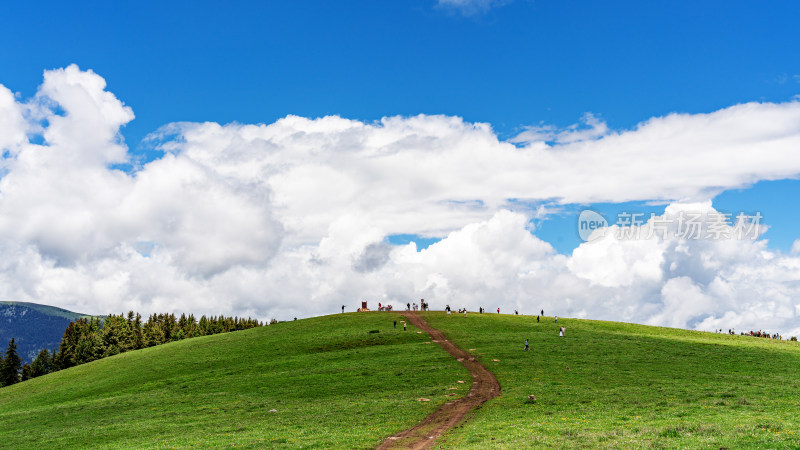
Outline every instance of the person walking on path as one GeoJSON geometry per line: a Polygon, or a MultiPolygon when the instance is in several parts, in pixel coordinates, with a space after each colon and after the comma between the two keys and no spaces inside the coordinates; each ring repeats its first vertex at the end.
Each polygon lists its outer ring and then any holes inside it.
{"type": "Polygon", "coordinates": [[[527,338],[526,337],[524,351],[529,351],[529,342],[527,338]]]}
{"type": "Polygon", "coordinates": [[[407,303],[407,311],[410,311],[411,309],[411,304],[409,303],[407,303]]]}

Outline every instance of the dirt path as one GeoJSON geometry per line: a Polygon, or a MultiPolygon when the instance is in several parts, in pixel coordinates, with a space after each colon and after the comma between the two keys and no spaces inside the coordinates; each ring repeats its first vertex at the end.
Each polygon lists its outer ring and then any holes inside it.
{"type": "Polygon", "coordinates": [[[467,353],[445,338],[440,331],[431,327],[417,313],[405,311],[401,313],[414,326],[429,334],[432,338],[436,342],[466,367],[472,375],[473,379],[472,387],[466,396],[447,403],[431,414],[416,426],[389,437],[377,449],[397,448],[424,449],[433,446],[437,438],[445,432],[465,420],[470,413],[488,400],[500,395],[500,386],[494,375],[467,353]]]}

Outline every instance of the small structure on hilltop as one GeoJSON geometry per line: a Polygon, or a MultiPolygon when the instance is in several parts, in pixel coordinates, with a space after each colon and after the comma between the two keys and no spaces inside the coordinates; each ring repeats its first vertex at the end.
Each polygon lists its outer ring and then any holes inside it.
{"type": "Polygon", "coordinates": [[[361,304],[361,308],[358,309],[357,312],[363,312],[370,311],[367,307],[367,301],[362,301],[361,304]]]}

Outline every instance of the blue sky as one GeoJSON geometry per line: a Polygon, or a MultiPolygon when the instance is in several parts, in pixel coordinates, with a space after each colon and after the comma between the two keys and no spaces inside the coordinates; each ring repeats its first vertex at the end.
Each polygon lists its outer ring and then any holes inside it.
{"type": "Polygon", "coordinates": [[[134,309],[286,318],[319,314],[363,295],[402,305],[419,297],[474,308],[496,300],[504,310],[555,310],[578,317],[610,318],[686,328],[770,327],[800,333],[800,234],[800,155],[800,39],[798,2],[565,2],[529,0],[297,1],[273,2],[16,2],[3,6],[0,27],[0,252],[15,256],[0,266],[0,298],[40,302],[97,314],[134,309]],[[768,230],[757,242],[609,241],[581,243],[576,218],[585,207],[602,213],[612,225],[620,212],[663,213],[710,207],[723,213],[761,214],[768,230]]]}
{"type": "Polygon", "coordinates": [[[347,3],[302,1],[287,2],[139,2],[128,4],[41,2],[6,5],[0,23],[3,84],[26,95],[32,93],[43,70],[75,64],[104,75],[112,91],[135,109],[138,117],[123,130],[134,147],[140,138],[163,124],[179,120],[266,123],[290,113],[311,117],[335,113],[349,118],[373,120],[386,115],[427,113],[459,115],[470,121],[490,122],[500,134],[513,134],[519,127],[543,122],[563,126],[575,123],[586,111],[601,115],[612,128],[628,128],[643,120],[672,112],[707,112],[746,101],[784,101],[799,93],[800,47],[795,20],[800,10],[796,2],[773,2],[768,8],[749,2],[673,2],[667,3],[515,1],[482,14],[467,17],[429,1],[403,2],[352,1],[347,3]]]}
{"type": "MultiPolygon", "coordinates": [[[[785,102],[800,92],[800,41],[795,27],[800,8],[796,2],[773,2],[767,7],[751,2],[728,1],[649,3],[636,2],[565,2],[518,0],[473,13],[427,1],[300,2],[156,2],[110,3],[18,2],[6,6],[0,21],[0,70],[3,84],[26,97],[33,94],[42,70],[75,64],[103,75],[112,91],[135,111],[137,118],[122,130],[132,152],[153,158],[143,138],[163,125],[175,121],[269,123],[290,113],[312,118],[332,114],[368,121],[391,115],[442,114],[459,116],[470,122],[489,122],[501,138],[514,136],[525,126],[544,124],[566,127],[590,112],[602,118],[613,129],[630,129],[643,120],[673,112],[702,113],[749,101],[785,102]]],[[[762,183],[747,192],[725,193],[720,199],[726,209],[736,210],[771,205],[768,215],[770,244],[785,251],[790,249],[798,216],[782,207],[797,198],[797,183],[762,183]]],[[[564,232],[575,217],[554,218],[541,227],[542,235],[564,253],[577,245],[577,235],[564,232]]]]}

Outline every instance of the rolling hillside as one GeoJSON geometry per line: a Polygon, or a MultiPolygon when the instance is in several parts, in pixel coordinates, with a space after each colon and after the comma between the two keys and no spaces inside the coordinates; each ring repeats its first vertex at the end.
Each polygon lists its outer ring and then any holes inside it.
{"type": "Polygon", "coordinates": [[[0,446],[4,448],[61,448],[66,447],[123,448],[151,446],[184,447],[230,445],[255,447],[306,446],[348,448],[374,447],[396,430],[410,427],[450,398],[447,394],[466,390],[469,385],[456,382],[470,378],[466,370],[424,334],[418,334],[413,327],[393,329],[392,322],[403,318],[392,313],[352,313],[283,323],[238,332],[195,338],[114,356],[0,389],[0,446]]]}
{"type": "Polygon", "coordinates": [[[610,322],[558,318],[558,325],[551,316],[537,323],[536,317],[491,314],[456,316],[433,312],[421,314],[431,326],[438,328],[463,349],[470,349],[497,377],[503,389],[502,396],[489,402],[472,420],[444,437],[445,446],[457,448],[485,448],[487,441],[497,448],[543,447],[556,448],[640,447],[665,448],[800,448],[800,344],[794,342],[610,322]],[[523,352],[525,338],[530,340],[530,352],[523,352]],[[559,326],[566,326],[565,337],[558,336],[559,326]]]}
{"type": "MultiPolygon", "coordinates": [[[[325,316],[221,335],[197,338],[119,355],[8,387],[0,390],[0,441],[7,447],[193,447],[202,446],[372,448],[385,437],[412,426],[449,399],[467,392],[470,379],[464,368],[425,335],[392,328],[392,320],[402,320],[398,314],[375,312],[325,316]]],[[[444,448],[608,447],[681,448],[800,448],[800,344],[792,342],[597,321],[546,318],[538,324],[535,317],[470,313],[468,317],[432,312],[420,314],[433,326],[476,357],[497,376],[502,388],[501,396],[485,404],[465,424],[448,432],[437,445],[444,448]],[[531,351],[523,352],[524,338],[530,339],[531,351]],[[566,336],[558,337],[558,326],[566,326],[566,336]]]]}
{"type": "Polygon", "coordinates": [[[88,316],[59,308],[40,304],[21,302],[0,302],[0,347],[3,352],[11,338],[15,339],[20,357],[27,362],[31,362],[42,349],[52,350],[57,349],[68,323],[78,318],[88,316]]]}

